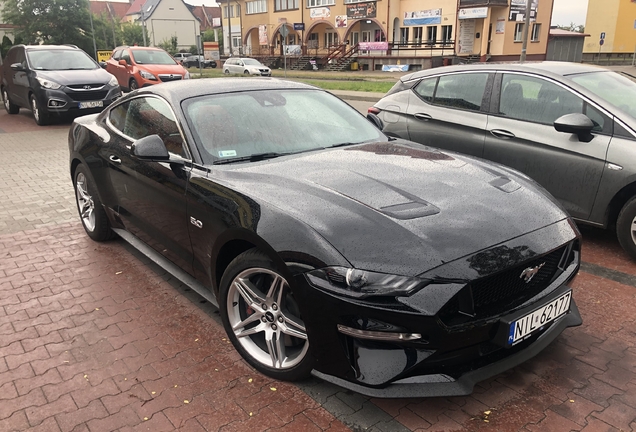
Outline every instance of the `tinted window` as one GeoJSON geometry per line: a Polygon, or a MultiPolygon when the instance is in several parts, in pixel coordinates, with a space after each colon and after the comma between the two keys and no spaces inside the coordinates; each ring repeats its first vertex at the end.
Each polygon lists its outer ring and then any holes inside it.
{"type": "Polygon", "coordinates": [[[27,55],[32,69],[39,70],[90,70],[97,69],[98,65],[83,51],[79,50],[59,50],[61,49],[49,50],[39,49],[37,50],[29,50],[27,55]]]}
{"type": "Polygon", "coordinates": [[[167,53],[165,51],[153,50],[145,50],[133,49],[132,54],[134,58],[136,63],[141,64],[151,64],[168,65],[172,65],[176,64],[175,60],[167,53]]]}
{"type": "Polygon", "coordinates": [[[115,60],[119,60],[121,55],[122,50],[117,50],[113,53],[112,58],[115,60]]]}
{"type": "Polygon", "coordinates": [[[617,107],[636,118],[636,104],[633,103],[636,99],[636,79],[629,78],[629,75],[620,75],[616,73],[608,71],[600,71],[569,76],[570,79],[580,85],[617,107]]]}
{"type": "Polygon", "coordinates": [[[505,116],[521,120],[551,125],[557,118],[570,113],[583,113],[583,100],[568,90],[562,87],[543,79],[528,76],[508,74],[504,74],[502,83],[499,112],[505,116]]]}
{"type": "Polygon", "coordinates": [[[124,50],[121,55],[121,60],[125,60],[128,64],[131,64],[129,51],[128,50],[124,50]]]}
{"type": "Polygon", "coordinates": [[[430,78],[422,80],[415,88],[416,93],[420,95],[420,97],[426,101],[431,102],[433,101],[434,94],[438,77],[433,77],[435,78],[430,78]]]}
{"type": "Polygon", "coordinates": [[[25,54],[23,49],[22,48],[18,48],[15,53],[15,57],[13,61],[13,63],[18,63],[22,64],[22,66],[26,68],[27,66],[25,54]]]}
{"type": "Polygon", "coordinates": [[[435,94],[434,101],[435,104],[455,108],[478,111],[480,110],[485,89],[488,78],[488,73],[473,73],[471,74],[457,74],[444,76],[440,77],[435,94]]]}
{"type": "Polygon", "coordinates": [[[111,110],[109,119],[112,125],[126,135],[136,140],[151,135],[156,134],[162,138],[169,152],[179,156],[186,157],[186,152],[184,148],[183,141],[175,120],[169,107],[166,102],[160,99],[148,97],[149,98],[136,98],[126,103],[122,104],[111,110]]]}

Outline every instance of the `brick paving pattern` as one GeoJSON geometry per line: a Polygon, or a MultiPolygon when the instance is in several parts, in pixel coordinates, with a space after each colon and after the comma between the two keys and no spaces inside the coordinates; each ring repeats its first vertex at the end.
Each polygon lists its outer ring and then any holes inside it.
{"type": "Polygon", "coordinates": [[[531,431],[636,431],[636,264],[627,258],[611,235],[597,230],[584,229],[584,269],[574,283],[575,297],[585,321],[582,327],[569,329],[535,359],[478,385],[472,395],[465,397],[391,400],[371,399],[313,379],[295,384],[276,382],[257,373],[240,358],[226,338],[216,310],[122,241],[97,244],[86,236],[78,220],[68,170],[66,140],[69,124],[43,128],[31,126],[32,118],[26,112],[16,117],[0,116],[0,199],[0,431],[198,430],[284,430],[297,431],[330,430],[531,431]]]}

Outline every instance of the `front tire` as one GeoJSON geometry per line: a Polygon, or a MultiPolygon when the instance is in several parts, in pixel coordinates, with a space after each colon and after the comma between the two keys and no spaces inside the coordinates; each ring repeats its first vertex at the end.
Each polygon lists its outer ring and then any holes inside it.
{"type": "Polygon", "coordinates": [[[41,109],[37,101],[36,97],[32,94],[30,97],[30,101],[31,107],[36,124],[40,126],[44,126],[49,124],[49,117],[48,113],[41,109]]]}
{"type": "Polygon", "coordinates": [[[625,251],[629,254],[631,258],[636,260],[636,197],[633,197],[624,205],[619,214],[616,225],[616,232],[619,242],[625,251]]]}
{"type": "Polygon", "coordinates": [[[133,78],[130,80],[129,87],[130,91],[133,91],[139,88],[137,81],[133,78]]]}
{"type": "Polygon", "coordinates": [[[89,237],[95,241],[102,242],[113,238],[115,234],[112,230],[106,214],[97,194],[96,187],[93,183],[85,165],[80,164],[77,168],[74,175],[74,183],[77,208],[84,228],[89,237]]]}
{"type": "Polygon", "coordinates": [[[228,266],[221,279],[219,301],[222,320],[226,331],[234,346],[244,359],[260,372],[274,379],[289,381],[296,381],[307,377],[313,368],[313,359],[309,351],[309,343],[305,326],[287,280],[276,269],[273,261],[257,249],[251,249],[236,257],[228,266]]]}
{"type": "Polygon", "coordinates": [[[250,75],[250,72],[247,70],[245,70],[244,73],[244,75],[250,75]]]}
{"type": "Polygon", "coordinates": [[[5,109],[6,110],[8,114],[14,115],[19,113],[19,106],[14,104],[11,102],[7,91],[5,87],[2,91],[2,95],[5,109]]]}

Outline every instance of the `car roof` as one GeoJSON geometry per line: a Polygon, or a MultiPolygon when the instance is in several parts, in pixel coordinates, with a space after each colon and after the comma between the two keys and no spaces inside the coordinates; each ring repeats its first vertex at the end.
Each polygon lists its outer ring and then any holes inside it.
{"type": "Polygon", "coordinates": [[[185,99],[203,95],[240,92],[262,90],[272,90],[295,89],[320,90],[316,87],[306,84],[274,78],[268,78],[260,77],[258,78],[213,78],[195,79],[176,81],[148,87],[139,90],[137,94],[156,94],[165,98],[176,104],[185,99]]]}
{"type": "Polygon", "coordinates": [[[400,77],[402,81],[408,81],[431,75],[436,75],[455,72],[470,71],[507,71],[530,72],[539,73],[545,75],[555,75],[564,76],[582,73],[605,71],[606,72],[610,70],[597,66],[568,62],[559,62],[543,61],[545,62],[503,63],[479,63],[450,66],[436,68],[420,71],[400,77]]]}
{"type": "Polygon", "coordinates": [[[78,46],[72,45],[24,45],[25,49],[30,51],[35,50],[79,50],[78,46]]]}
{"type": "Polygon", "coordinates": [[[145,50],[164,51],[166,51],[161,48],[155,47],[134,46],[133,46],[120,46],[114,49],[115,50],[130,48],[133,49],[145,50]]]}

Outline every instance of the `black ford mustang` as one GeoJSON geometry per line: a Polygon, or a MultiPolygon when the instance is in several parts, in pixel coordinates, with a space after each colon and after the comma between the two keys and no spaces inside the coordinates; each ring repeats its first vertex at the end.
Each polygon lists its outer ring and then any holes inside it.
{"type": "Polygon", "coordinates": [[[476,382],[530,359],[568,327],[582,323],[568,284],[576,274],[580,263],[578,230],[558,204],[530,179],[505,167],[386,136],[352,108],[328,93],[306,85],[270,79],[243,78],[187,81],[138,90],[117,101],[102,113],[76,119],[69,134],[70,166],[80,216],[89,237],[102,242],[118,234],[212,302],[217,301],[226,331],[239,353],[260,372],[277,379],[296,380],[311,374],[365,394],[384,397],[468,394],[476,382]]]}

